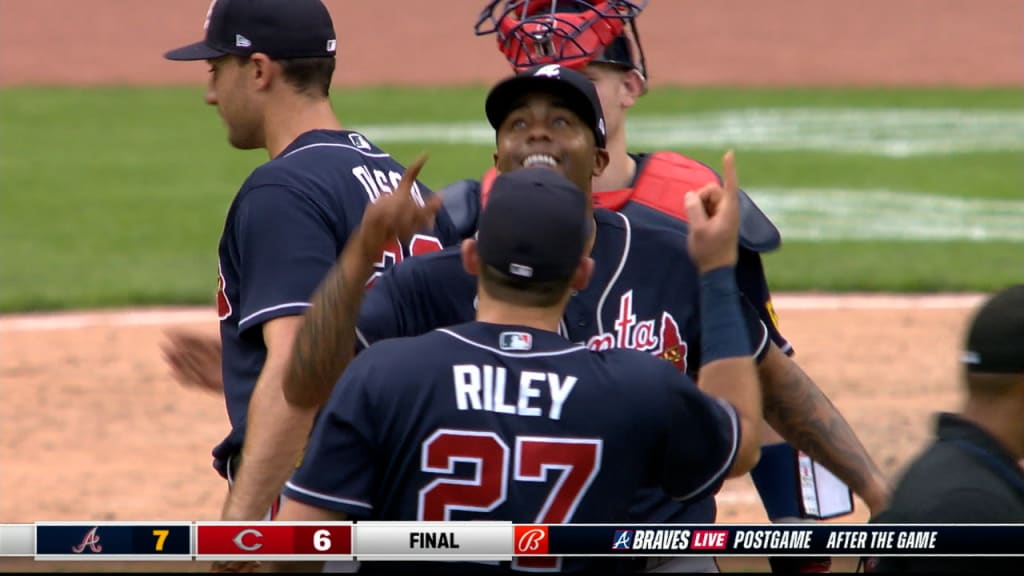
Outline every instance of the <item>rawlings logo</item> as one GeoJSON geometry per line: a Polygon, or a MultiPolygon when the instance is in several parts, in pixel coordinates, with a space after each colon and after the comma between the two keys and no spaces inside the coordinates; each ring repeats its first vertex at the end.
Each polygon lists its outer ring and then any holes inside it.
{"type": "Polygon", "coordinates": [[[659,330],[658,320],[648,320],[638,321],[633,309],[633,291],[629,290],[621,296],[618,317],[613,323],[614,331],[595,335],[588,340],[587,345],[590,350],[606,350],[614,348],[627,348],[650,352],[673,363],[680,372],[687,372],[687,344],[681,337],[678,323],[668,311],[662,311],[659,330]]]}

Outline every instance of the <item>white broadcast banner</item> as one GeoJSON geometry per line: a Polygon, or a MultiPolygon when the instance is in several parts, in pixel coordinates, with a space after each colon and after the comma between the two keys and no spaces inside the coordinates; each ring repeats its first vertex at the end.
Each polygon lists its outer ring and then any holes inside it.
{"type": "Polygon", "coordinates": [[[360,521],[355,524],[355,543],[353,555],[360,560],[437,560],[442,559],[461,560],[511,561],[513,557],[514,543],[514,528],[511,522],[366,522],[360,521]]]}
{"type": "Polygon", "coordinates": [[[15,557],[32,557],[35,553],[35,526],[31,524],[0,524],[0,556],[15,557]]]}

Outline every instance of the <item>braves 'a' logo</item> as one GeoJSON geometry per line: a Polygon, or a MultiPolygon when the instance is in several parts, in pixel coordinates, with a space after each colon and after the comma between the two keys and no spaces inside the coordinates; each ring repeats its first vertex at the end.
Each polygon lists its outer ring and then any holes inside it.
{"type": "Polygon", "coordinates": [[[621,296],[618,316],[613,325],[613,331],[600,333],[590,338],[586,344],[590,350],[606,350],[614,348],[627,348],[650,352],[673,363],[680,372],[686,372],[688,344],[683,339],[677,322],[671,313],[663,311],[659,320],[638,320],[633,308],[633,291],[629,290],[621,296]]]}
{"type": "Polygon", "coordinates": [[[76,554],[82,553],[87,547],[91,553],[100,553],[102,550],[102,545],[99,544],[100,538],[97,532],[99,527],[97,526],[90,529],[86,534],[80,544],[71,547],[72,552],[76,554]]]}

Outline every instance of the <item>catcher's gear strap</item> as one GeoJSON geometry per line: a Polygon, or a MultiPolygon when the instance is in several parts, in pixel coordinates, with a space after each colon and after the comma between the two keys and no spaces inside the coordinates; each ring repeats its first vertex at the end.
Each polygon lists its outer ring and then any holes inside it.
{"type": "MultiPolygon", "coordinates": [[[[631,200],[687,222],[684,199],[686,192],[699,189],[710,182],[721,183],[721,179],[715,171],[701,162],[674,152],[656,152],[647,157],[632,188],[594,193],[594,206],[615,210],[620,209],[626,202],[631,200]]],[[[740,245],[755,252],[771,252],[781,244],[780,232],[746,193],[740,189],[741,224],[740,229],[740,245]]]]}

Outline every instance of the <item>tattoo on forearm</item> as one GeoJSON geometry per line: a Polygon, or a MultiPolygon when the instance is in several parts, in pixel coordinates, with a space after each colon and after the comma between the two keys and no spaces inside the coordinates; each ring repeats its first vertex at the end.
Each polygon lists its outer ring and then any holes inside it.
{"type": "Polygon", "coordinates": [[[856,493],[863,496],[873,480],[881,476],[880,472],[850,426],[831,402],[812,380],[795,363],[786,362],[785,371],[770,384],[763,386],[765,419],[793,446],[803,451],[822,464],[850,486],[856,493]]]}
{"type": "Polygon", "coordinates": [[[326,401],[335,383],[353,357],[355,349],[355,328],[365,283],[348,278],[344,266],[339,262],[321,284],[312,298],[312,306],[307,310],[303,324],[296,337],[284,385],[286,396],[291,403],[307,407],[321,405],[326,401]]]}

